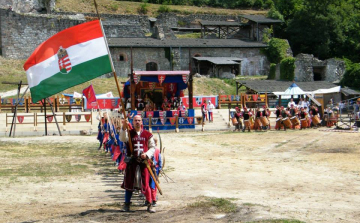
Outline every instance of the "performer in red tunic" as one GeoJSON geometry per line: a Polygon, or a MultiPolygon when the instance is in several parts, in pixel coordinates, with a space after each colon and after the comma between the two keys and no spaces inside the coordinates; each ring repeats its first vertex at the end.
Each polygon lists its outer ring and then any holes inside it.
{"type": "MultiPolygon", "coordinates": [[[[121,187],[126,190],[125,193],[125,202],[124,211],[130,211],[130,203],[132,194],[135,189],[141,189],[146,198],[148,204],[148,212],[152,213],[156,212],[152,206],[151,191],[149,185],[149,178],[150,176],[145,164],[143,161],[145,159],[150,159],[153,157],[155,150],[155,143],[152,134],[146,130],[142,129],[142,119],[140,115],[136,115],[133,120],[133,124],[134,128],[129,130],[131,141],[133,148],[132,154],[127,143],[127,156],[130,157],[130,161],[127,164],[125,172],[124,179],[123,183],[121,187]],[[134,182],[135,180],[136,171],[139,166],[141,174],[141,188],[135,188],[134,182]]],[[[120,140],[124,142],[130,141],[125,127],[127,123],[127,120],[125,124],[122,128],[120,134],[120,140]]]]}

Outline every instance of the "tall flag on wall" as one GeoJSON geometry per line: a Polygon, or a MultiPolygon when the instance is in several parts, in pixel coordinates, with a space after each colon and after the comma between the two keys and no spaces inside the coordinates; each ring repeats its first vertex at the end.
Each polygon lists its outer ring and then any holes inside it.
{"type": "Polygon", "coordinates": [[[82,92],[83,94],[86,98],[88,102],[89,103],[96,102],[96,96],[92,85],[88,86],[90,87],[85,88],[82,92]]]}
{"type": "Polygon", "coordinates": [[[112,72],[111,63],[101,25],[99,20],[84,23],[64,30],[56,34],[38,46],[24,64],[24,68],[26,72],[33,102],[36,102],[71,87],[85,82],[107,73],[112,72]]]}

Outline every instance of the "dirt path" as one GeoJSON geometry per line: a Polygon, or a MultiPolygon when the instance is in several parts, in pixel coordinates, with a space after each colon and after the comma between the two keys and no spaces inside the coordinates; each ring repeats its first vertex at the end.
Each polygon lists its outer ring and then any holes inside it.
{"type": "MultiPolygon", "coordinates": [[[[39,183],[18,182],[5,186],[0,183],[0,222],[38,221],[43,222],[135,222],[143,220],[150,222],[208,222],[216,220],[221,222],[238,221],[242,222],[269,219],[296,219],[306,222],[360,222],[360,179],[359,175],[360,147],[357,134],[322,132],[316,130],[254,133],[200,133],[162,134],[163,144],[166,148],[165,153],[167,174],[177,183],[167,183],[161,177],[161,185],[164,195],[160,197],[156,214],[151,215],[145,212],[145,208],[140,206],[143,201],[135,195],[133,202],[133,213],[121,213],[119,206],[123,201],[124,192],[119,187],[123,177],[116,172],[112,162],[104,158],[101,165],[94,173],[84,178],[77,178],[61,181],[43,182],[39,183]],[[226,198],[237,204],[237,212],[229,214],[215,212],[206,208],[194,209],[187,206],[204,197],[226,198]]],[[[63,141],[82,141],[84,137],[48,137],[47,141],[53,143],[63,141]]],[[[36,140],[41,143],[44,138],[2,138],[1,141],[15,141],[24,143],[36,140]]],[[[86,139],[94,142],[94,149],[97,144],[94,136],[86,139]]]]}

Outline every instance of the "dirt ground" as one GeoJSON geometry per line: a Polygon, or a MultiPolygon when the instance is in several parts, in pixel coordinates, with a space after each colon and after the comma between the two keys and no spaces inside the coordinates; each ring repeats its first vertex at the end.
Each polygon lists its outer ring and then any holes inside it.
{"type": "MultiPolygon", "coordinates": [[[[164,178],[160,178],[163,195],[159,195],[157,213],[149,214],[141,204],[143,200],[138,196],[133,197],[132,213],[124,213],[119,210],[124,199],[124,191],[119,187],[124,176],[117,172],[110,157],[104,157],[101,165],[94,167],[94,172],[83,177],[70,177],[66,180],[37,181],[28,181],[25,176],[21,181],[0,183],[0,222],[176,222],[251,222],[269,219],[294,219],[305,222],[360,222],[360,148],[359,133],[348,133],[328,132],[313,130],[253,132],[249,133],[215,132],[201,132],[167,133],[161,134],[166,157],[165,168],[166,174],[177,183],[167,183],[164,178]],[[205,197],[224,198],[230,200],[238,206],[235,213],[221,213],[211,208],[201,207],[194,208],[188,206],[205,197]]],[[[65,136],[61,137],[49,136],[45,142],[43,137],[29,138],[0,138],[1,142],[11,142],[26,143],[30,142],[54,144],[68,142],[93,142],[94,151],[98,144],[95,136],[65,136]]],[[[7,161],[2,159],[2,164],[7,161]]]]}

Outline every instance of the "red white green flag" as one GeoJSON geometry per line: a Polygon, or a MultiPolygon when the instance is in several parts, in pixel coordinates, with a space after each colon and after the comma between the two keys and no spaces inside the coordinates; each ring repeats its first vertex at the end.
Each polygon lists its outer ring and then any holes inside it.
{"type": "Polygon", "coordinates": [[[37,47],[25,63],[24,68],[26,72],[33,103],[55,94],[61,91],[85,82],[112,71],[106,43],[99,19],[72,27],[62,31],[54,35],[37,47]]]}

